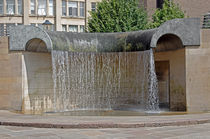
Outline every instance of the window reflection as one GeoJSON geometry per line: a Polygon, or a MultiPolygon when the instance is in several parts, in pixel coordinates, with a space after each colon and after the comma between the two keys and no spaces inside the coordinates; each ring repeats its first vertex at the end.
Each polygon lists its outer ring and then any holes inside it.
{"type": "Polygon", "coordinates": [[[54,0],[49,0],[49,15],[53,16],[54,14],[54,0]]]}
{"type": "Polygon", "coordinates": [[[78,6],[77,2],[73,2],[69,1],[68,6],[69,12],[69,16],[78,16],[78,6]]]}
{"type": "Polygon", "coordinates": [[[46,15],[46,0],[38,0],[38,15],[46,15]]]}
{"type": "Polygon", "coordinates": [[[14,14],[15,12],[15,0],[6,0],[6,2],[7,14],[14,14]]]}

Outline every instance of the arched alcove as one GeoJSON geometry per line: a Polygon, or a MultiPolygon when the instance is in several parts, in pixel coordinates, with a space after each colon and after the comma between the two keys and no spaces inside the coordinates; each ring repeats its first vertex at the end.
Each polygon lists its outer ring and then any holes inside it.
{"type": "Polygon", "coordinates": [[[156,44],[155,51],[156,51],[155,56],[155,61],[156,73],[158,78],[159,92],[159,97],[160,107],[173,111],[186,111],[186,96],[185,83],[186,77],[185,79],[186,74],[185,55],[185,49],[181,49],[185,46],[183,38],[180,34],[176,33],[163,33],[157,36],[160,36],[156,38],[155,39],[156,44]]]}
{"type": "Polygon", "coordinates": [[[35,39],[32,39],[27,42],[25,47],[26,51],[37,52],[48,52],[46,44],[43,40],[37,38],[33,38],[35,39]]]}
{"type": "Polygon", "coordinates": [[[181,39],[176,35],[172,34],[166,34],[162,36],[158,39],[157,45],[155,49],[156,52],[169,51],[178,49],[183,48],[183,44],[181,39]]]}

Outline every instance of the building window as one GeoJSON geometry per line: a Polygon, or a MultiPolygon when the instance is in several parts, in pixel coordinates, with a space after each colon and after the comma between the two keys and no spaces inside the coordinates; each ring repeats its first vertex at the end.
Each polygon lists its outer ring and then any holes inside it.
{"type": "Polygon", "coordinates": [[[91,11],[96,11],[96,4],[97,3],[93,2],[91,4],[91,11]]]}
{"type": "Polygon", "coordinates": [[[78,26],[76,25],[69,25],[69,31],[72,32],[78,32],[78,26]]]}
{"type": "Polygon", "coordinates": [[[0,14],[3,14],[4,13],[4,9],[3,11],[4,7],[3,0],[0,0],[0,14]]]}
{"type": "Polygon", "coordinates": [[[7,14],[14,14],[15,12],[15,0],[6,0],[6,4],[7,14]]]}
{"type": "Polygon", "coordinates": [[[69,16],[78,16],[78,4],[79,3],[70,1],[68,2],[69,16]]]}
{"type": "Polygon", "coordinates": [[[84,25],[80,25],[80,32],[85,32],[85,26],[84,25]]]}
{"type": "Polygon", "coordinates": [[[156,7],[160,9],[162,9],[162,8],[164,1],[165,0],[156,0],[156,4],[157,6],[156,7]]]}
{"type": "Polygon", "coordinates": [[[38,15],[46,15],[46,0],[38,0],[38,15]]]}
{"type": "Polygon", "coordinates": [[[66,0],[62,0],[62,15],[65,16],[66,16],[66,0]]]}
{"type": "Polygon", "coordinates": [[[49,15],[52,16],[54,15],[54,0],[49,0],[49,15]]]}
{"type": "Polygon", "coordinates": [[[18,0],[18,14],[22,14],[22,0],[18,0]]]}
{"type": "Polygon", "coordinates": [[[85,3],[84,2],[80,2],[80,16],[83,17],[85,16],[85,3]]]}
{"type": "Polygon", "coordinates": [[[66,33],[67,29],[67,25],[62,25],[62,31],[65,31],[66,33]]]}
{"type": "Polygon", "coordinates": [[[30,10],[31,14],[35,14],[35,0],[31,0],[30,3],[30,10]]]}

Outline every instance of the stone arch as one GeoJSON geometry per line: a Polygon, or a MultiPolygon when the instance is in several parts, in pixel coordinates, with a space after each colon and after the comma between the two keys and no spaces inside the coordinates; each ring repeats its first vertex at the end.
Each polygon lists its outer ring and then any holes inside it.
{"type": "Polygon", "coordinates": [[[179,49],[184,47],[183,44],[183,43],[180,37],[174,34],[165,34],[163,35],[158,39],[156,48],[155,49],[156,52],[165,51],[169,51],[179,49]]]}
{"type": "Polygon", "coordinates": [[[26,43],[25,49],[26,51],[39,52],[48,52],[47,46],[45,42],[42,40],[38,38],[34,38],[30,40],[26,43]]]}
{"type": "Polygon", "coordinates": [[[38,27],[31,26],[27,25],[28,26],[20,25],[21,26],[16,26],[12,28],[11,27],[9,39],[10,46],[10,50],[26,51],[26,50],[30,51],[41,52],[50,52],[52,49],[52,41],[48,33],[44,30],[38,27]],[[35,46],[38,46],[38,48],[35,48],[35,46]]]}
{"type": "Polygon", "coordinates": [[[183,46],[199,46],[200,44],[200,20],[195,18],[191,18],[187,19],[174,19],[166,22],[161,25],[158,29],[153,35],[151,40],[150,45],[151,48],[155,48],[156,47],[158,42],[161,37],[168,34],[172,34],[178,37],[182,42],[183,46]]]}

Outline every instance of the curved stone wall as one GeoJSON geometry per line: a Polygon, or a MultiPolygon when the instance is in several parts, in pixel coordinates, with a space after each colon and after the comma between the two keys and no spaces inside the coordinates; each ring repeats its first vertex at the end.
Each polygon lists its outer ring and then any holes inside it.
{"type": "MultiPolygon", "coordinates": [[[[57,50],[63,50],[77,52],[85,51],[90,52],[111,52],[134,51],[140,51],[147,50],[151,48],[156,48],[158,41],[163,35],[170,34],[174,35],[180,38],[182,42],[183,46],[193,46],[200,45],[200,20],[197,18],[188,18],[184,19],[176,19],[168,21],[158,28],[149,30],[137,31],[132,32],[110,33],[78,33],[49,31],[43,30],[41,28],[30,26],[20,26],[12,27],[10,31],[10,50],[13,51],[17,50],[22,51],[26,51],[26,43],[33,39],[41,39],[46,44],[47,50],[49,53],[52,49],[57,50]]],[[[30,51],[40,51],[39,50],[34,48],[30,51]]],[[[39,44],[37,44],[37,48],[40,48],[39,44]]],[[[163,49],[162,52],[168,49],[163,49]]],[[[42,49],[40,50],[42,53],[42,49]]]]}
{"type": "Polygon", "coordinates": [[[61,32],[53,32],[49,31],[48,33],[52,40],[53,44],[53,49],[58,50],[64,50],[73,51],[80,52],[78,51],[105,52],[110,52],[131,51],[138,51],[145,50],[150,48],[150,43],[152,36],[157,29],[156,29],[151,30],[139,31],[134,32],[116,33],[81,33],[61,32]]]}

